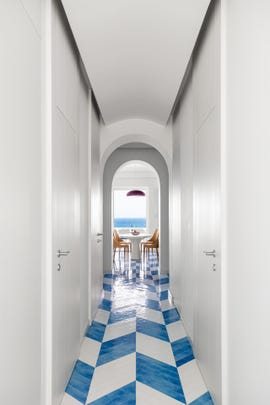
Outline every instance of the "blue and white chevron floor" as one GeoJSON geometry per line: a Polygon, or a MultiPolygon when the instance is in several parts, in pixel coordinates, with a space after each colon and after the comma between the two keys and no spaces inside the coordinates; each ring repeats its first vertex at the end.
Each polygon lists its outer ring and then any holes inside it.
{"type": "Polygon", "coordinates": [[[116,405],[171,405],[175,404],[204,405],[214,405],[203,381],[194,358],[191,345],[183,327],[179,313],[172,303],[169,292],[169,277],[165,274],[160,274],[155,257],[153,255],[146,263],[130,262],[118,262],[112,274],[105,274],[103,296],[95,319],[88,330],[82,346],[80,356],[75,366],[63,400],[62,405],[78,405],[82,404],[105,405],[111,404],[116,405]]]}

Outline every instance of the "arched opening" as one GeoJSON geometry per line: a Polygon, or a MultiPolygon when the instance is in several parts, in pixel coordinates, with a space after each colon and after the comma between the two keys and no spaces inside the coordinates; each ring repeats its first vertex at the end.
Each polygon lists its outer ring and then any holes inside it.
{"type": "MultiPolygon", "coordinates": [[[[111,194],[112,217],[111,232],[115,230],[124,241],[127,239],[131,241],[130,247],[132,248],[123,252],[124,249],[120,247],[114,247],[113,261],[115,269],[121,269],[123,261],[129,262],[130,260],[141,260],[145,263],[150,249],[144,249],[141,242],[146,238],[151,237],[160,227],[160,187],[159,176],[153,166],[141,160],[133,160],[125,163],[116,171],[113,178],[111,194]]],[[[151,250],[154,254],[159,255],[159,245],[156,248],[151,250]]]]}
{"type": "MultiPolygon", "coordinates": [[[[157,173],[159,186],[158,223],[160,234],[160,268],[162,272],[168,272],[169,270],[169,208],[169,200],[168,191],[169,187],[168,180],[168,169],[164,158],[156,149],[146,144],[127,144],[115,150],[107,160],[104,168],[103,179],[103,225],[104,233],[103,254],[104,272],[112,270],[112,237],[113,215],[112,192],[114,178],[117,172],[121,167],[129,162],[139,161],[150,166],[157,173]]],[[[146,225],[143,229],[151,231],[152,227],[146,225]]]]}

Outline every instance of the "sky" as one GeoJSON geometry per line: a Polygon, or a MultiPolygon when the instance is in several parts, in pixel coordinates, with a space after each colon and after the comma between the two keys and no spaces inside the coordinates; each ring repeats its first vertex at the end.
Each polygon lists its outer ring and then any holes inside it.
{"type": "Polygon", "coordinates": [[[146,197],[132,197],[134,196],[127,197],[126,195],[129,189],[125,190],[114,190],[114,218],[146,218],[146,197]]]}

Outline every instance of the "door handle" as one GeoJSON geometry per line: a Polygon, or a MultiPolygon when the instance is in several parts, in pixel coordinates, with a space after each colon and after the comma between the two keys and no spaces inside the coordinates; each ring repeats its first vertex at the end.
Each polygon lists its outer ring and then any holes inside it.
{"type": "Polygon", "coordinates": [[[66,256],[71,252],[69,251],[65,251],[57,250],[57,257],[66,256]]]}
{"type": "Polygon", "coordinates": [[[216,252],[214,249],[210,251],[203,251],[203,253],[207,256],[217,257],[216,256],[216,252]]]}
{"type": "Polygon", "coordinates": [[[97,233],[96,236],[103,236],[103,233],[97,233]]]}

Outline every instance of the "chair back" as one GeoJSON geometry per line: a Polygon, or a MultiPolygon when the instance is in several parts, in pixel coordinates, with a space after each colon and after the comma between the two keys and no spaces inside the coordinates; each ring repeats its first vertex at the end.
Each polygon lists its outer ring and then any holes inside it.
{"type": "Polygon", "coordinates": [[[159,233],[158,229],[155,229],[155,230],[150,240],[152,242],[156,242],[157,241],[159,237],[159,233]]]}
{"type": "Polygon", "coordinates": [[[121,239],[119,234],[117,230],[115,229],[114,228],[113,235],[114,233],[114,238],[118,241],[122,241],[122,239],[121,239]]]}

